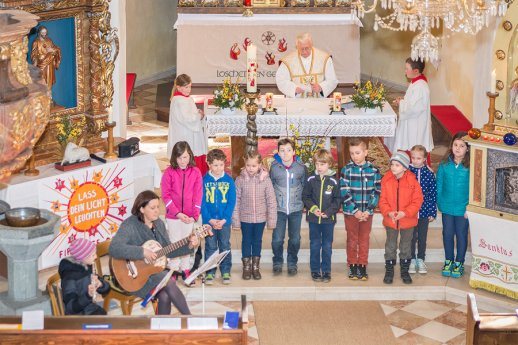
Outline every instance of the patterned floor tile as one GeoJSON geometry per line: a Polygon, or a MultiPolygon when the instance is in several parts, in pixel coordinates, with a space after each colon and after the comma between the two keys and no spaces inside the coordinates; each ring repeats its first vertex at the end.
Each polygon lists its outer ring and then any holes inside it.
{"type": "Polygon", "coordinates": [[[394,326],[390,326],[393,333],[396,338],[400,337],[405,334],[409,332],[408,331],[394,326]]]}
{"type": "Polygon", "coordinates": [[[389,300],[387,301],[381,301],[380,303],[393,307],[397,309],[401,309],[414,302],[415,301],[397,300],[389,300]]]}
{"type": "Polygon", "coordinates": [[[460,306],[460,304],[444,300],[440,300],[442,301],[433,301],[431,302],[435,303],[451,308],[455,308],[459,306],[460,306]]]}
{"type": "Polygon", "coordinates": [[[390,324],[390,325],[410,331],[423,325],[429,322],[430,320],[412,313],[407,312],[402,310],[398,310],[386,316],[390,324]]]}
{"type": "Polygon", "coordinates": [[[451,310],[451,308],[438,304],[428,301],[416,301],[401,309],[403,310],[429,319],[434,319],[439,316],[451,310]]]}
{"type": "Polygon", "coordinates": [[[412,332],[435,340],[444,343],[464,333],[464,331],[435,321],[431,321],[417,328],[412,330],[412,332]]]}
{"type": "Polygon", "coordinates": [[[450,340],[445,344],[449,345],[466,345],[466,337],[465,333],[462,334],[450,340]]]}
{"type": "Polygon", "coordinates": [[[436,318],[435,317],[435,321],[463,330],[465,330],[467,325],[467,314],[458,310],[454,309],[436,318]]]}
{"type": "Polygon", "coordinates": [[[432,339],[421,335],[410,332],[409,332],[396,339],[396,343],[399,345],[439,345],[442,343],[440,342],[432,339]]]}
{"type": "Polygon", "coordinates": [[[388,305],[381,303],[380,304],[381,308],[382,308],[385,315],[388,315],[398,310],[398,309],[388,305]]]}

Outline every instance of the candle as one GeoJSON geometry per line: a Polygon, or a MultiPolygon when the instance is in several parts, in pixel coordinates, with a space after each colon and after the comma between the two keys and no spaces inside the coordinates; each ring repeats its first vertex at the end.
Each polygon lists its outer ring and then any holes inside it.
{"type": "Polygon", "coordinates": [[[257,92],[257,48],[254,44],[250,44],[247,49],[247,92],[252,93],[257,92]]]}
{"type": "Polygon", "coordinates": [[[496,94],[496,70],[494,69],[491,74],[491,81],[490,88],[490,92],[494,94],[495,92],[496,94]]]}
{"type": "Polygon", "coordinates": [[[112,107],[108,107],[107,109],[108,113],[108,120],[107,120],[109,123],[113,122],[113,116],[112,107]]]}
{"type": "Polygon", "coordinates": [[[342,97],[342,93],[340,92],[334,92],[333,95],[333,111],[337,112],[342,110],[341,109],[342,97]]]}
{"type": "Polygon", "coordinates": [[[251,7],[251,0],[244,0],[244,5],[247,7],[251,7]]]}
{"type": "Polygon", "coordinates": [[[266,93],[265,96],[266,111],[273,111],[273,93],[266,93]]]}

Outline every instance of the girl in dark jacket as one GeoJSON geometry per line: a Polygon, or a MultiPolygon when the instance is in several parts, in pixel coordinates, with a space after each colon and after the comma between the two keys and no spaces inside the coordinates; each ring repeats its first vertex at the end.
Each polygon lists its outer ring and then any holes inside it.
{"type": "Polygon", "coordinates": [[[70,252],[71,256],[63,259],[59,265],[59,272],[61,279],[61,284],[66,315],[106,315],[106,311],[102,307],[95,303],[95,296],[99,294],[103,295],[107,293],[110,288],[109,284],[96,274],[94,274],[92,269],[94,262],[97,257],[96,252],[96,245],[92,242],[86,239],[81,238],[73,241],[70,247],[70,252]]]}

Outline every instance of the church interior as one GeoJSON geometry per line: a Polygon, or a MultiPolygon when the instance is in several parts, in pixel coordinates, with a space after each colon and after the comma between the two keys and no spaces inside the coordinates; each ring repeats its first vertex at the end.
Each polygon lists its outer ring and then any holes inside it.
{"type": "MultiPolygon", "coordinates": [[[[0,0],[0,337],[6,344],[95,343],[262,344],[518,344],[518,26],[518,0],[0,0]],[[271,178],[276,198],[276,227],[265,220],[258,255],[245,255],[250,235],[233,222],[221,227],[204,219],[211,195],[206,189],[193,204],[192,224],[180,224],[184,204],[170,216],[174,196],[164,189],[164,179],[173,168],[186,171],[175,151],[179,140],[188,142],[190,159],[200,168],[199,190],[214,176],[211,152],[223,153],[224,173],[243,191],[251,157],[259,157],[258,168],[271,178]],[[387,198],[387,175],[398,177],[393,164],[403,167],[419,187],[422,175],[413,175],[415,144],[423,148],[424,169],[437,179],[435,214],[425,218],[427,229],[424,239],[427,260],[412,247],[412,259],[403,258],[403,232],[414,232],[411,245],[415,246],[426,194],[423,184],[411,231],[399,227],[399,182],[395,215],[389,217],[380,203],[367,210],[366,263],[351,261],[352,234],[348,224],[357,215],[346,212],[346,199],[355,189],[346,184],[348,167],[366,164],[378,172],[376,201],[387,198]],[[189,231],[166,244],[192,248],[192,236],[198,236],[186,262],[200,268],[199,276],[189,275],[198,270],[168,266],[168,275],[143,296],[121,286],[113,261],[122,258],[125,278],[138,276],[132,259],[150,266],[145,247],[139,257],[116,258],[110,241],[127,232],[131,217],[147,225],[147,203],[135,206],[145,190],[155,193],[157,220],[170,235],[174,224],[189,231]],[[332,218],[329,258],[324,259],[324,235],[317,240],[322,249],[322,275],[314,276],[315,246],[313,211],[300,194],[278,192],[273,170],[281,166],[288,187],[295,177],[280,152],[284,138],[289,138],[300,165],[323,182],[316,153],[325,151],[331,158],[328,175],[342,195],[335,215],[317,217],[319,226],[332,218]],[[91,247],[92,262],[78,264],[88,272],[87,287],[100,284],[82,297],[105,314],[75,311],[79,302],[68,302],[61,262],[91,247]],[[290,211],[282,211],[281,202],[291,207],[293,198],[300,198],[299,242],[293,265],[292,232],[282,230],[281,257],[273,248],[281,218],[291,227],[290,211]],[[178,98],[189,101],[201,129],[179,126],[173,115],[178,98]],[[173,299],[170,315],[161,314],[160,295],[173,283],[191,312],[185,314],[173,299]],[[465,233],[455,238],[456,258],[447,271],[450,220],[466,223],[465,233]],[[228,240],[230,252],[215,262],[221,267],[212,275],[207,247],[212,240],[220,246],[228,240]],[[451,163],[454,175],[465,169],[465,186],[456,179],[452,189],[446,190],[446,165],[451,163]],[[389,258],[390,230],[400,234],[397,260],[389,258]],[[354,162],[352,147],[365,147],[366,156],[361,164],[354,162]],[[212,236],[198,235],[202,224],[210,224],[212,236]],[[448,214],[445,200],[456,200],[448,210],[461,208],[460,214],[448,214]],[[467,152],[457,157],[455,144],[461,141],[467,152]],[[255,260],[248,263],[254,279],[245,278],[247,258],[255,260]],[[465,260],[458,260],[460,246],[464,245],[465,260]],[[235,98],[224,99],[227,92],[237,92],[235,98]],[[391,268],[394,282],[385,281],[391,268]]],[[[254,197],[242,194],[235,209],[257,208],[254,197]]],[[[321,184],[319,209],[330,194],[321,184]]],[[[361,203],[368,184],[367,177],[361,176],[361,203]]],[[[152,226],[155,241],[160,229],[152,226]]]]}

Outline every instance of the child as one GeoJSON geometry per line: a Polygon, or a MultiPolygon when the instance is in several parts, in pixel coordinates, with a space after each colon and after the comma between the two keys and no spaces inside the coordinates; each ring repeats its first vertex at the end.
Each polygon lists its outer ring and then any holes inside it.
{"type": "MultiPolygon", "coordinates": [[[[200,171],[195,165],[193,153],[188,143],[184,141],[179,141],[174,146],[171,153],[170,164],[163,173],[161,184],[162,197],[164,201],[166,209],[166,215],[167,229],[169,236],[171,242],[176,242],[188,236],[192,231],[194,224],[199,219],[202,194],[202,177],[200,171]]],[[[171,260],[170,268],[174,270],[179,271],[184,279],[190,275],[190,255],[177,258],[171,260]]]]}
{"type": "Polygon", "coordinates": [[[398,246],[398,235],[400,236],[399,245],[400,256],[401,278],[405,284],[411,284],[412,280],[408,272],[411,259],[411,244],[413,233],[413,229],[418,223],[417,215],[423,201],[423,197],[420,185],[417,181],[414,174],[407,170],[410,162],[408,155],[403,152],[395,152],[390,160],[390,171],[386,173],[381,182],[381,192],[379,206],[381,212],[383,216],[383,224],[386,228],[385,259],[386,261],[384,283],[389,284],[393,283],[394,268],[398,246]]]}
{"type": "Polygon", "coordinates": [[[367,270],[370,235],[374,210],[378,204],[381,187],[381,175],[379,169],[375,167],[372,163],[365,161],[368,154],[368,143],[362,139],[352,137],[349,141],[349,148],[351,160],[341,171],[341,194],[344,199],[343,208],[346,231],[347,231],[347,263],[349,268],[348,273],[349,279],[353,279],[368,280],[368,275],[367,270]]]}
{"type": "Polygon", "coordinates": [[[300,232],[303,206],[302,195],[304,185],[306,178],[306,168],[303,163],[296,160],[295,151],[295,143],[289,139],[285,138],[278,141],[278,153],[274,155],[274,160],[270,169],[270,176],[275,191],[277,204],[277,223],[272,236],[273,266],[273,271],[274,275],[278,275],[282,273],[283,260],[283,249],[286,230],[286,223],[288,223],[288,240],[287,257],[288,273],[291,277],[297,274],[298,253],[300,248],[300,232]]]}
{"type": "MultiPolygon", "coordinates": [[[[204,224],[209,224],[212,226],[214,235],[205,239],[205,261],[216,251],[222,252],[231,249],[230,242],[230,233],[232,216],[236,201],[236,191],[233,179],[224,172],[226,157],[223,151],[219,149],[212,149],[207,156],[207,160],[209,167],[209,172],[204,176],[203,181],[202,218],[204,224]]],[[[222,276],[223,284],[230,284],[230,275],[232,263],[231,254],[230,252],[220,264],[220,269],[222,276]]],[[[212,269],[207,272],[206,277],[206,283],[209,285],[213,284],[216,269],[212,269]]]]}
{"type": "Polygon", "coordinates": [[[464,263],[468,240],[468,231],[469,223],[467,218],[466,207],[468,203],[469,191],[469,167],[470,161],[468,144],[462,138],[468,134],[465,132],[459,132],[453,137],[448,154],[439,166],[437,174],[437,202],[439,210],[442,212],[443,234],[443,243],[445,251],[445,263],[442,271],[442,275],[457,278],[461,277],[464,272],[464,263]],[[456,241],[457,253],[455,259],[454,254],[454,241],[456,241]]]}
{"type": "Polygon", "coordinates": [[[397,98],[394,103],[399,106],[399,117],[392,152],[396,152],[399,150],[403,150],[407,151],[415,145],[422,144],[429,153],[434,148],[431,127],[430,94],[427,78],[423,74],[425,63],[419,59],[415,61],[408,57],[405,64],[405,73],[407,78],[412,80],[408,88],[403,99],[397,98]]]}
{"type": "Polygon", "coordinates": [[[418,225],[414,229],[411,247],[411,255],[412,259],[410,264],[409,273],[416,273],[416,271],[422,274],[427,274],[427,267],[425,263],[425,258],[427,235],[429,222],[431,222],[437,217],[437,210],[436,201],[437,197],[436,182],[434,173],[426,164],[426,158],[428,155],[425,147],[421,145],[414,145],[411,150],[411,163],[409,170],[414,173],[421,187],[424,201],[418,214],[418,225]],[[417,261],[416,258],[416,243],[418,248],[417,253],[417,261]]]}
{"type": "Polygon", "coordinates": [[[236,207],[233,214],[232,223],[235,228],[241,228],[242,234],[242,257],[243,267],[242,278],[248,281],[252,276],[256,280],[261,279],[260,268],[260,263],[263,231],[266,223],[271,230],[275,227],[277,220],[277,206],[274,189],[270,178],[267,171],[261,164],[261,157],[259,153],[253,151],[245,154],[244,158],[245,162],[245,167],[236,180],[236,207]]]}
{"type": "Polygon", "coordinates": [[[308,177],[303,192],[303,199],[307,212],[307,220],[309,224],[310,236],[310,266],[312,279],[317,282],[322,281],[328,283],[331,279],[331,262],[333,235],[334,228],[336,221],[336,213],[340,210],[341,200],[339,182],[334,178],[335,172],[329,168],[335,163],[330,152],[324,149],[319,149],[314,155],[313,160],[315,163],[315,174],[308,177]]]}
{"type": "Polygon", "coordinates": [[[61,278],[61,285],[66,315],[106,315],[107,313],[102,307],[95,303],[94,294],[106,294],[110,289],[109,284],[96,274],[93,274],[92,267],[96,258],[96,244],[86,239],[80,238],[73,241],[70,246],[70,252],[71,256],[65,258],[60,262],[58,271],[61,278]]]}
{"type": "Polygon", "coordinates": [[[190,96],[192,84],[190,77],[184,73],[176,77],[171,97],[169,120],[169,127],[167,151],[168,156],[171,156],[174,144],[180,141],[186,141],[191,147],[194,154],[194,160],[203,175],[207,172],[206,156],[208,149],[208,141],[206,133],[204,114],[202,110],[197,109],[195,102],[190,96]]]}

